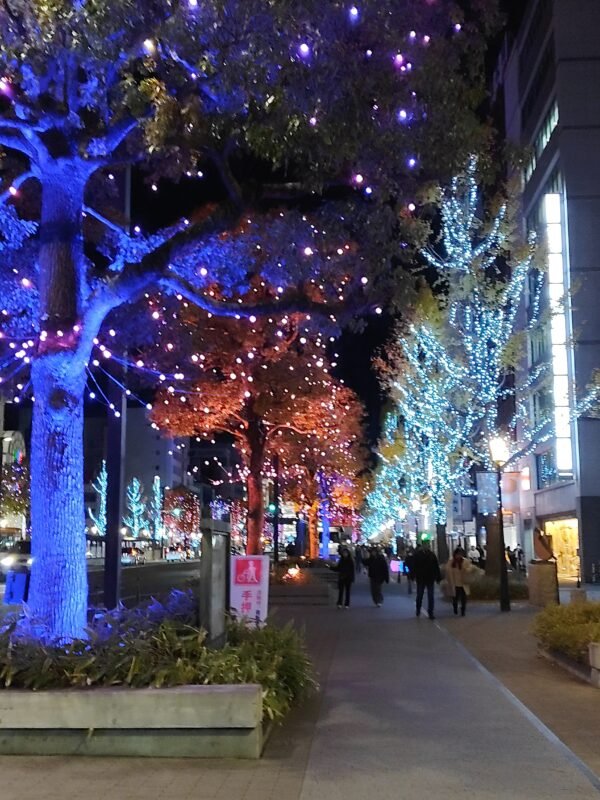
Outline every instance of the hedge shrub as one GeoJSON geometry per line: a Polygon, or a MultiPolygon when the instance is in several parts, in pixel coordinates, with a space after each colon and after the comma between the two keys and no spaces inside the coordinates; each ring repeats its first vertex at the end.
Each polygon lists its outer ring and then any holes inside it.
{"type": "Polygon", "coordinates": [[[588,644],[592,642],[600,642],[600,602],[583,602],[560,606],[548,606],[536,616],[533,628],[534,635],[542,646],[548,650],[561,653],[581,663],[588,664],[588,644]]]}

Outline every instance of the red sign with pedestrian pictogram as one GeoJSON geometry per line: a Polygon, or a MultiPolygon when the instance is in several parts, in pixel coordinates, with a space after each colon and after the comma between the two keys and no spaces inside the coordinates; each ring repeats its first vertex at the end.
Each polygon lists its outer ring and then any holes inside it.
{"type": "Polygon", "coordinates": [[[269,561],[269,556],[236,556],[232,558],[231,581],[231,609],[236,616],[252,624],[263,624],[266,620],[268,609],[269,561]]]}

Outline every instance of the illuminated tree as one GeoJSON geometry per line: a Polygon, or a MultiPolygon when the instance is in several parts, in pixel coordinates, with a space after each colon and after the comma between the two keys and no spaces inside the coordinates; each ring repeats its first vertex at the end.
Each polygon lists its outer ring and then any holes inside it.
{"type": "Polygon", "coordinates": [[[498,418],[500,403],[510,399],[514,402],[515,412],[508,425],[513,441],[511,460],[525,455],[551,434],[550,419],[544,418],[532,425],[529,403],[532,388],[541,384],[548,374],[548,363],[542,363],[532,371],[527,381],[519,384],[518,392],[510,378],[523,359],[524,333],[540,328],[540,293],[543,277],[535,265],[536,246],[533,238],[519,244],[519,222],[510,216],[507,200],[484,222],[481,218],[482,197],[477,184],[477,160],[472,158],[465,172],[454,180],[441,201],[442,231],[438,248],[423,250],[423,255],[448,286],[442,301],[446,322],[444,346],[439,342],[439,363],[447,362],[448,368],[460,370],[463,399],[461,408],[466,444],[476,462],[490,467],[489,440],[500,432],[498,418]],[[523,321],[520,315],[530,275],[535,278],[528,320],[523,321]]]}
{"type": "Polygon", "coordinates": [[[438,540],[438,556],[447,557],[446,534],[447,508],[451,493],[458,490],[464,483],[473,461],[468,457],[468,443],[471,432],[469,417],[465,412],[465,398],[469,399],[462,388],[467,374],[461,363],[450,359],[438,335],[425,323],[418,321],[388,349],[387,388],[395,405],[394,412],[389,415],[386,426],[386,438],[381,449],[381,461],[368,503],[373,523],[377,518],[377,509],[384,510],[386,523],[392,510],[397,516],[406,514],[414,503],[427,499],[431,502],[438,540]],[[395,497],[390,504],[390,494],[395,497]]]}
{"type": "Polygon", "coordinates": [[[171,537],[176,538],[198,536],[200,532],[201,513],[200,502],[197,495],[184,487],[177,487],[173,489],[165,490],[164,505],[164,516],[165,526],[171,537]]]}
{"type": "MultiPolygon", "coordinates": [[[[511,461],[519,459],[552,434],[551,420],[545,417],[532,423],[529,405],[532,390],[541,387],[548,374],[548,364],[540,364],[516,389],[511,377],[523,358],[522,346],[524,334],[540,326],[539,295],[542,277],[535,266],[535,242],[519,243],[517,222],[510,217],[507,201],[486,220],[482,220],[482,200],[477,184],[477,161],[472,158],[465,172],[453,180],[448,190],[442,194],[440,207],[442,228],[436,248],[422,251],[428,265],[436,270],[441,281],[439,299],[430,312],[435,318],[432,325],[419,318],[397,345],[405,358],[396,380],[390,382],[397,404],[396,412],[405,450],[393,465],[387,464],[378,477],[378,487],[370,502],[378,505],[389,490],[380,483],[397,485],[402,476],[410,476],[410,492],[430,497],[438,525],[445,525],[448,494],[463,489],[467,472],[474,463],[490,468],[489,440],[500,433],[499,405],[512,401],[514,412],[506,427],[510,433],[511,461]],[[534,276],[529,318],[523,322],[520,312],[530,276],[534,276]]],[[[491,556],[490,563],[497,564],[500,560],[491,556]]]]}
{"type": "Polygon", "coordinates": [[[92,486],[98,497],[98,512],[96,516],[91,509],[88,509],[89,515],[97,530],[99,536],[105,536],[107,529],[107,501],[108,475],[105,461],[103,459],[100,472],[92,486]]]}
{"type": "Polygon", "coordinates": [[[4,464],[1,469],[0,484],[0,517],[17,516],[28,517],[30,510],[30,481],[29,468],[26,461],[4,464]]]}
{"type": "MultiPolygon", "coordinates": [[[[247,519],[248,553],[261,552],[264,526],[263,482],[269,453],[278,448],[284,434],[296,437],[302,442],[313,436],[319,441],[326,439],[336,427],[335,399],[338,385],[330,375],[325,353],[326,338],[307,327],[302,315],[267,316],[245,320],[206,318],[200,313],[190,311],[177,332],[170,324],[161,336],[157,350],[156,365],[164,364],[165,354],[176,362],[187,361],[187,384],[167,385],[157,396],[152,415],[154,423],[174,436],[196,436],[226,433],[232,436],[241,455],[245,470],[248,511],[247,519]]],[[[260,296],[265,297],[269,290],[261,288],[260,296]]]]}
{"type": "Polygon", "coordinates": [[[337,500],[340,504],[356,502],[355,509],[359,507],[356,489],[360,482],[358,474],[364,467],[364,435],[363,426],[364,408],[354,393],[335,379],[331,379],[324,388],[326,393],[311,393],[304,413],[306,421],[295,429],[282,430],[275,447],[283,466],[283,494],[299,507],[306,510],[308,525],[308,556],[313,559],[319,556],[319,544],[318,523],[320,514],[324,525],[324,531],[328,531],[330,515],[337,500]]]}
{"type": "MultiPolygon", "coordinates": [[[[246,287],[247,269],[230,234],[257,209],[284,197],[319,198],[319,192],[352,186],[363,200],[372,224],[360,224],[364,232],[379,239],[381,255],[390,196],[406,208],[420,179],[446,168],[482,137],[473,110],[480,101],[482,40],[494,11],[492,0],[470,0],[466,16],[445,4],[387,0],[364,0],[359,11],[312,0],[301,5],[260,0],[191,2],[180,0],[73,2],[3,0],[0,7],[0,146],[7,151],[7,188],[0,196],[0,233],[3,328],[24,345],[14,353],[19,368],[30,365],[34,407],[31,450],[32,540],[31,612],[52,639],[85,635],[87,597],[84,526],[82,426],[86,365],[109,350],[93,353],[106,320],[120,307],[159,287],[221,314],[253,312],[225,303],[246,287]],[[115,170],[143,163],[157,184],[209,171],[218,185],[189,224],[182,220],[151,234],[124,230],[121,204],[113,191],[115,170]],[[225,293],[215,304],[207,287],[217,283],[225,293]]],[[[281,287],[281,304],[305,303],[304,272],[295,273],[297,242],[319,253],[300,215],[290,215],[286,257],[265,266],[271,284],[281,287]]],[[[324,292],[338,299],[338,290],[324,281],[324,292]]],[[[361,276],[356,273],[344,296],[351,295],[361,276]]]]}
{"type": "Polygon", "coordinates": [[[149,506],[149,523],[152,536],[155,540],[160,540],[164,533],[163,510],[163,501],[161,481],[160,476],[156,475],[153,480],[152,490],[152,494],[149,506]]]}
{"type": "Polygon", "coordinates": [[[123,518],[123,525],[130,529],[133,538],[139,538],[143,532],[148,530],[147,504],[142,485],[138,478],[134,477],[126,488],[126,507],[129,514],[123,518]]]}

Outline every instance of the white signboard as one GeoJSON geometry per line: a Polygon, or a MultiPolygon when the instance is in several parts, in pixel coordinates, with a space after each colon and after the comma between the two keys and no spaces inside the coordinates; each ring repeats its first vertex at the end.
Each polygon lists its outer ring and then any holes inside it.
{"type": "Polygon", "coordinates": [[[235,616],[256,625],[265,623],[268,612],[269,573],[270,565],[268,556],[234,556],[231,560],[231,580],[230,601],[231,609],[235,616]]]}

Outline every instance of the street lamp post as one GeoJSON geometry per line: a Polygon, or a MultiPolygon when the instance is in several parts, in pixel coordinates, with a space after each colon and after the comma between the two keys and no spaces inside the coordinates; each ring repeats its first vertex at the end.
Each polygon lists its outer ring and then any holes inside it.
{"type": "Polygon", "coordinates": [[[505,547],[504,532],[504,526],[502,508],[502,469],[509,456],[508,444],[504,438],[498,436],[492,438],[489,443],[491,458],[496,468],[498,499],[498,507],[497,511],[500,559],[500,611],[506,612],[511,610],[505,547]]]}

